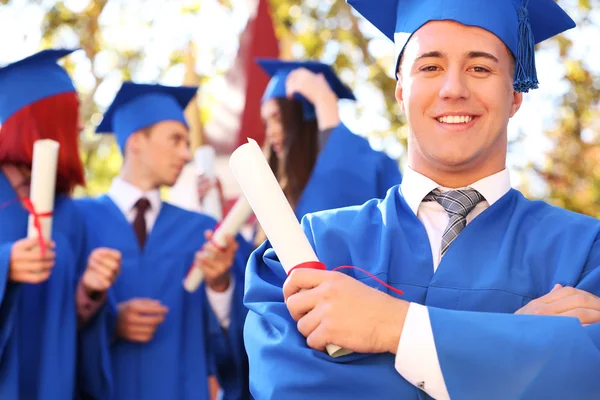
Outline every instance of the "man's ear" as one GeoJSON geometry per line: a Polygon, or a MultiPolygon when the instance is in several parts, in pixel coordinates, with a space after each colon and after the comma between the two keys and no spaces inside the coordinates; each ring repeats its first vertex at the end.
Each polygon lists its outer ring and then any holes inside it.
{"type": "Polygon", "coordinates": [[[397,101],[400,106],[402,112],[404,113],[405,111],[403,99],[403,87],[402,76],[399,70],[397,73],[397,82],[395,92],[395,97],[397,101]]]}
{"type": "Polygon", "coordinates": [[[137,131],[133,133],[127,138],[127,140],[125,146],[126,149],[129,154],[135,153],[139,152],[142,140],[144,139],[145,133],[142,131],[137,131]]]}
{"type": "Polygon", "coordinates": [[[512,118],[517,112],[520,108],[522,104],[523,100],[523,93],[517,92],[518,91],[513,91],[512,101],[511,108],[510,117],[512,118]]]}

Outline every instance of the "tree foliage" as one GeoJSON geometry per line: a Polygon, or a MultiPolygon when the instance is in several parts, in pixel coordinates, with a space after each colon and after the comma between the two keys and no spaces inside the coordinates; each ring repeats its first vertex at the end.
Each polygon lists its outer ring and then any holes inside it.
{"type": "MultiPolygon", "coordinates": [[[[547,153],[545,162],[541,165],[530,166],[545,182],[547,189],[546,199],[555,204],[568,209],[600,218],[600,77],[597,71],[592,71],[586,58],[575,58],[572,53],[575,43],[562,35],[553,41],[565,70],[564,78],[567,88],[564,94],[558,101],[555,114],[557,117],[552,127],[544,133],[551,143],[550,151],[547,153]]],[[[600,8],[600,0],[579,0],[576,5],[578,29],[594,28],[593,18],[600,8]]]]}
{"type": "MultiPolygon", "coordinates": [[[[379,120],[387,122],[369,127],[369,135],[383,137],[393,135],[401,144],[406,144],[406,125],[393,95],[396,82],[391,73],[393,62],[393,45],[368,23],[358,16],[344,0],[269,0],[283,58],[319,59],[332,63],[345,82],[353,88],[369,92],[369,99],[378,98],[378,104],[360,102],[360,92],[357,110],[358,119],[377,108],[379,120]]],[[[545,135],[551,145],[542,164],[528,164],[524,172],[528,176],[536,176],[543,186],[542,197],[565,208],[595,216],[600,216],[600,109],[600,76],[591,67],[584,56],[574,54],[572,36],[562,35],[539,46],[545,49],[554,48],[559,62],[564,68],[562,83],[566,88],[562,96],[557,99],[555,116],[545,135]]],[[[94,81],[81,90],[83,117],[89,122],[82,138],[82,153],[88,177],[87,195],[104,192],[120,166],[121,158],[112,138],[92,134],[93,127],[100,117],[100,108],[96,103],[96,93],[109,74],[97,72],[96,61],[110,53],[117,60],[111,73],[119,72],[122,80],[134,78],[145,56],[145,47],[122,48],[105,39],[105,30],[111,27],[101,21],[103,13],[113,3],[125,7],[123,0],[91,0],[83,11],[73,12],[60,0],[47,9],[42,26],[42,42],[40,47],[56,44],[69,32],[78,38],[79,43],[91,65],[94,81]]],[[[599,20],[600,0],[558,0],[559,4],[576,17],[579,30],[594,26],[599,20]]],[[[190,65],[188,52],[195,46],[175,46],[167,56],[161,73],[178,64],[190,65]]],[[[189,0],[181,3],[181,14],[195,17],[204,12],[207,0],[189,0]]],[[[243,0],[218,0],[219,4],[234,13],[243,0]]],[[[210,105],[204,103],[200,114],[204,119],[210,111],[210,105]]],[[[152,19],[143,22],[150,33],[154,27],[152,19]]],[[[526,180],[520,188],[527,193],[532,182],[526,180]]],[[[211,77],[197,74],[198,81],[202,83],[209,81],[211,77]]],[[[152,0],[147,3],[139,2],[140,9],[148,4],[166,0],[152,0]]],[[[0,4],[11,4],[11,0],[0,0],[0,4]]],[[[197,43],[197,47],[202,48],[203,43],[197,43]]],[[[210,51],[218,53],[218,48],[210,51]]]]}

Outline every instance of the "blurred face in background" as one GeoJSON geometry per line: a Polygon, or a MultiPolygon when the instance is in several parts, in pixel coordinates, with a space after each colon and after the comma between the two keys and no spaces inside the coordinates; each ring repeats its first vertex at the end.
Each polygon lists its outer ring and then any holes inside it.
{"type": "Polygon", "coordinates": [[[152,182],[154,187],[167,186],[173,186],[177,180],[186,163],[190,161],[191,155],[189,148],[189,132],[185,125],[178,121],[162,121],[132,135],[128,141],[127,154],[134,153],[139,163],[139,166],[148,180],[152,182]]]}
{"type": "Polygon", "coordinates": [[[285,137],[281,111],[277,100],[273,98],[264,102],[261,107],[261,116],[266,128],[266,138],[268,143],[279,160],[283,160],[285,155],[285,145],[284,147],[285,137]]]}

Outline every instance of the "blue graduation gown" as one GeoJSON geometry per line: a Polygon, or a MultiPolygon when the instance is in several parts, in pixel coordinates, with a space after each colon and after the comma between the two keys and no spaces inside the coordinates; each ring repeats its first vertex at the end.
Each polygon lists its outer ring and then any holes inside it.
{"type": "MultiPolygon", "coordinates": [[[[221,400],[248,400],[252,399],[249,389],[249,370],[247,354],[244,347],[243,334],[244,323],[248,310],[243,304],[244,287],[243,272],[236,272],[238,277],[234,290],[230,318],[231,324],[225,333],[211,309],[208,313],[208,329],[210,351],[214,364],[214,372],[219,382],[222,392],[221,400]]],[[[248,259],[249,253],[245,253],[244,263],[236,263],[236,268],[244,268],[248,259]]]]}
{"type": "Polygon", "coordinates": [[[359,205],[373,198],[383,198],[389,188],[400,183],[401,177],[398,163],[382,152],[373,150],[367,140],[351,132],[342,122],[331,132],[330,136],[318,157],[308,182],[295,208],[295,213],[299,221],[307,213],[348,206],[359,205]]]}
{"type": "MultiPolygon", "coordinates": [[[[162,207],[144,248],[140,250],[132,227],[108,195],[94,199],[84,199],[76,201],[85,217],[89,231],[88,250],[101,247],[117,248],[122,254],[122,272],[110,291],[109,299],[102,310],[81,330],[82,347],[79,388],[97,400],[114,399],[208,399],[207,377],[216,369],[229,371],[229,379],[220,384],[228,391],[243,390],[237,387],[243,379],[236,377],[242,367],[234,362],[241,356],[224,344],[226,340],[242,343],[244,317],[242,295],[237,293],[232,304],[231,325],[226,335],[219,329],[209,330],[211,318],[216,322],[202,285],[194,294],[183,290],[182,282],[194,259],[195,254],[204,244],[204,231],[215,227],[216,221],[207,216],[187,211],[166,203],[162,207]],[[158,327],[151,342],[143,344],[113,338],[116,321],[116,305],[133,298],[150,298],[158,300],[169,308],[165,321],[158,327]],[[110,357],[105,357],[101,351],[93,350],[110,347],[110,357]],[[212,352],[213,348],[226,350],[212,352]]],[[[243,270],[248,256],[239,251],[233,269],[236,282],[236,292],[243,291],[243,270]]]]}
{"type": "Polygon", "coordinates": [[[81,258],[84,236],[84,223],[71,199],[62,195],[56,196],[53,223],[52,237],[56,244],[56,256],[55,265],[48,280],[39,284],[31,284],[8,282],[8,274],[11,248],[13,243],[27,236],[28,213],[16,199],[17,195],[2,172],[0,172],[0,218],[0,306],[0,399],[72,399],[75,388],[76,353],[76,337],[77,327],[75,301],[75,292],[80,272],[77,267],[81,265],[81,258]]]}
{"type": "MultiPolygon", "coordinates": [[[[600,296],[600,221],[527,199],[515,190],[511,190],[469,224],[452,244],[434,274],[430,245],[426,231],[395,186],[383,201],[372,200],[364,205],[309,215],[303,221],[303,227],[320,260],[330,269],[343,265],[354,265],[365,269],[405,293],[401,298],[428,306],[439,361],[450,396],[454,399],[570,399],[597,398],[600,392],[600,323],[584,327],[575,318],[513,315],[515,311],[534,299],[547,294],[556,283],[576,287],[600,296]]],[[[306,340],[298,331],[283,301],[282,286],[286,275],[267,241],[252,256],[248,265],[245,302],[249,309],[245,330],[245,342],[249,357],[251,392],[257,399],[284,398],[288,400],[311,398],[337,398],[418,399],[426,396],[395,371],[393,354],[353,354],[335,359],[307,347],[306,340]]],[[[393,296],[398,296],[358,271],[348,270],[350,275],[393,296]]]]}

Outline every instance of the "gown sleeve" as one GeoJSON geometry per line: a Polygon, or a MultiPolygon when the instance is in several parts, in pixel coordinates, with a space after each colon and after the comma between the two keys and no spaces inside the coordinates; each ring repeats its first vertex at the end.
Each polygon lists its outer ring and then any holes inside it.
{"type": "Polygon", "coordinates": [[[20,285],[9,281],[10,256],[13,243],[5,243],[0,245],[0,360],[2,360],[2,354],[14,328],[16,315],[15,307],[17,295],[20,285]]]}

